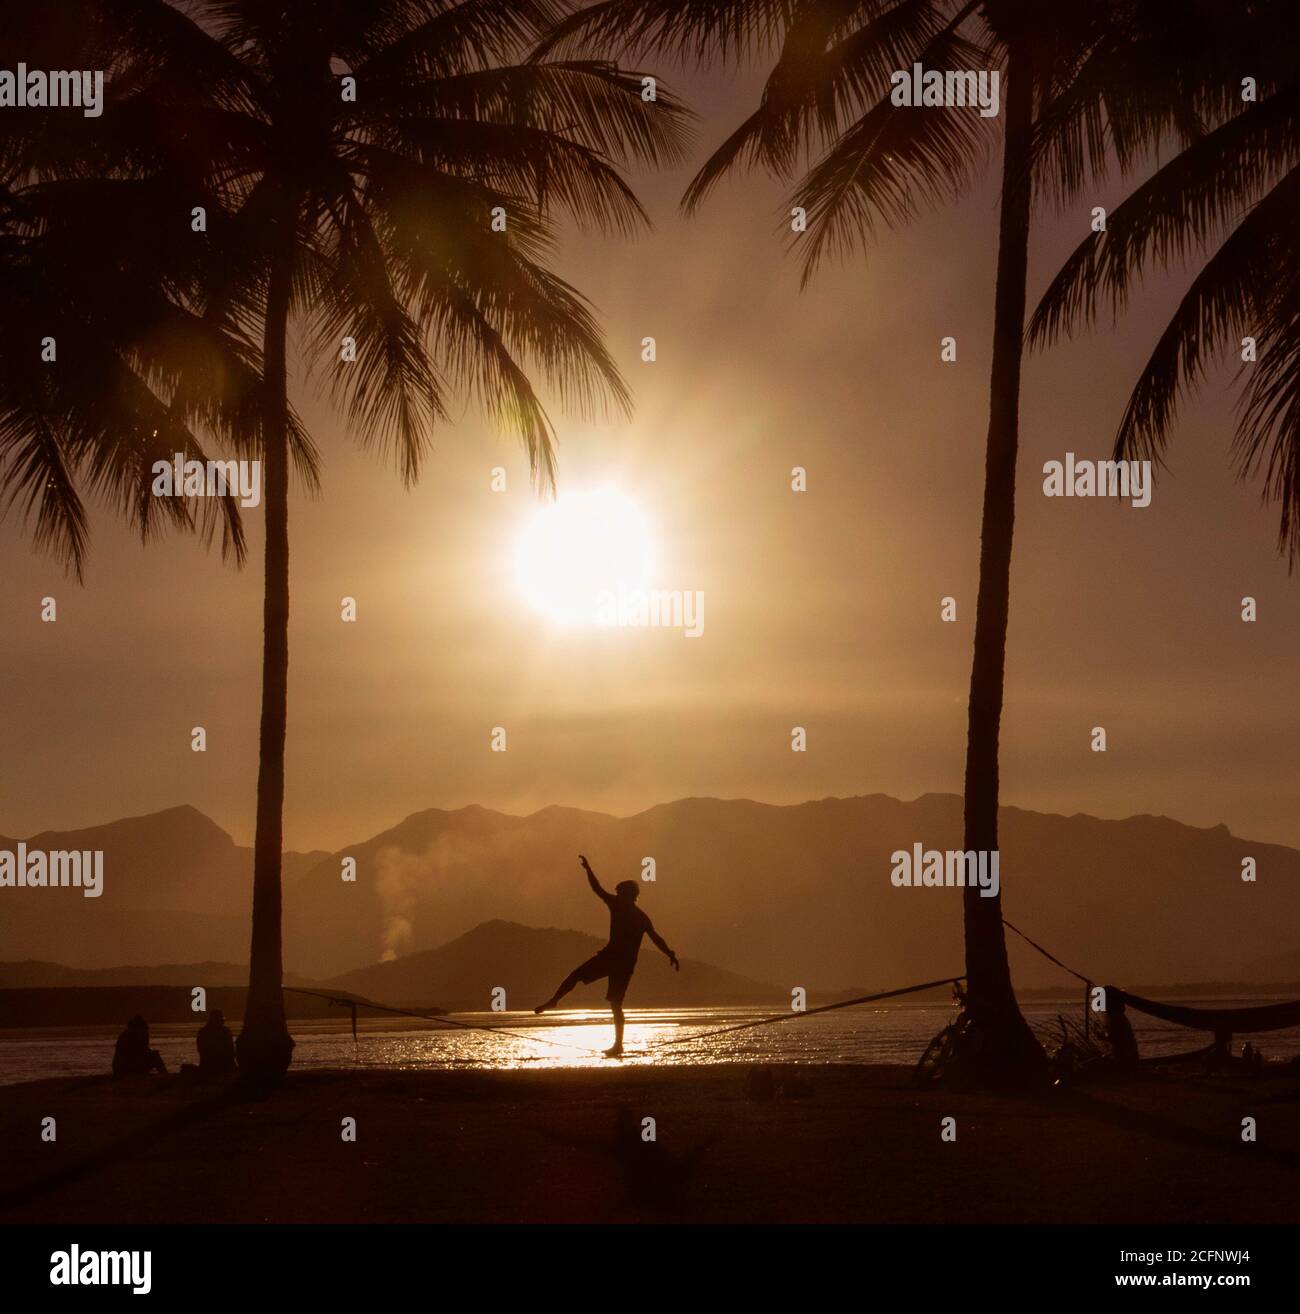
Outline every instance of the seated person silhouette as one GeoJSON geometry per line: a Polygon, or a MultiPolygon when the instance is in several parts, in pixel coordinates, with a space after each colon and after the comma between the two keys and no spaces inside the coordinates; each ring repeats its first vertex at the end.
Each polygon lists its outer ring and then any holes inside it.
{"type": "Polygon", "coordinates": [[[197,1033],[196,1041],[199,1057],[198,1071],[204,1076],[213,1076],[234,1073],[237,1069],[235,1045],[232,1033],[225,1024],[223,1010],[212,1010],[205,1025],[197,1033]]]}
{"type": "Polygon", "coordinates": [[[610,931],[608,944],[567,976],[550,999],[533,1009],[537,1015],[553,1007],[580,982],[585,984],[608,977],[607,999],[611,1006],[615,1029],[615,1044],[604,1053],[610,1057],[620,1057],[623,1052],[624,1016],[622,1004],[635,967],[641,939],[644,934],[666,955],[675,970],[681,970],[677,957],[655,930],[648,916],[636,906],[639,890],[637,884],[630,880],[619,882],[613,896],[601,887],[585,856],[579,856],[592,890],[610,909],[610,931]]]}
{"type": "Polygon", "coordinates": [[[1123,993],[1113,986],[1105,986],[1104,993],[1106,1008],[1106,1033],[1111,1049],[1111,1057],[1116,1066],[1124,1070],[1135,1070],[1139,1063],[1139,1052],[1135,1036],[1128,1020],[1123,993]]]}
{"type": "Polygon", "coordinates": [[[149,1047],[149,1028],[143,1016],[137,1015],[130,1019],[125,1029],[117,1039],[112,1067],[113,1077],[144,1075],[154,1071],[165,1074],[167,1069],[158,1051],[149,1047]]]}

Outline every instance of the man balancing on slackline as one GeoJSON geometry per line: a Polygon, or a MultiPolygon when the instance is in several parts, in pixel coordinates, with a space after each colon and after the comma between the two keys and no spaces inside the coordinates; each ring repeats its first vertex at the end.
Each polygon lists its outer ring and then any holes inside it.
{"type": "Polygon", "coordinates": [[[667,956],[674,970],[681,970],[677,956],[657,933],[647,915],[635,906],[640,889],[631,879],[620,882],[612,896],[600,885],[585,856],[579,855],[591,889],[610,909],[610,931],[608,944],[591,958],[574,969],[559,986],[551,998],[533,1010],[537,1015],[553,1007],[580,982],[585,984],[607,977],[609,982],[606,997],[611,1007],[615,1029],[615,1044],[604,1053],[610,1057],[620,1057],[623,1052],[624,1015],[622,1004],[635,967],[641,939],[644,934],[667,956]]]}

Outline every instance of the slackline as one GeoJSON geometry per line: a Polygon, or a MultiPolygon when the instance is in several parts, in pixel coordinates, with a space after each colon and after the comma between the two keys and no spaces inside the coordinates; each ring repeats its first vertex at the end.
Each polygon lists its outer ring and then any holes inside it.
{"type": "MultiPolygon", "coordinates": [[[[797,1019],[817,1014],[914,993],[944,985],[955,984],[965,978],[957,976],[876,993],[797,1012],[789,1012],[714,1030],[659,1042],[651,1048],[689,1043],[716,1036],[797,1019]]],[[[325,999],[330,1003],[349,1008],[351,1012],[353,1037],[357,1040],[357,1006],[365,1007],[388,1013],[414,1017],[458,1028],[494,1034],[516,1032],[518,1028],[485,1026],[466,1023],[452,1018],[382,1005],[359,997],[353,998],[282,986],[285,991],[325,999]]],[[[520,1032],[517,1038],[594,1054],[598,1051],[520,1032]]]]}
{"type": "Polygon", "coordinates": [[[952,977],[860,997],[798,1012],[790,1012],[707,1032],[659,1042],[659,1047],[688,1043],[711,1037],[811,1016],[816,1014],[913,993],[943,985],[959,983],[964,977],[952,977]]]}
{"type": "MultiPolygon", "coordinates": [[[[493,1027],[465,1023],[448,1016],[429,1014],[412,1010],[387,1006],[359,997],[354,998],[332,995],[320,992],[282,986],[283,991],[301,994],[325,999],[330,1003],[350,1008],[354,1042],[358,1041],[357,1024],[357,1008],[360,1006],[391,1014],[414,1017],[450,1027],[495,1034],[516,1032],[519,1028],[507,1027],[493,1027]]],[[[585,1053],[598,1054],[600,1051],[519,1031],[517,1038],[585,1053]]]]}

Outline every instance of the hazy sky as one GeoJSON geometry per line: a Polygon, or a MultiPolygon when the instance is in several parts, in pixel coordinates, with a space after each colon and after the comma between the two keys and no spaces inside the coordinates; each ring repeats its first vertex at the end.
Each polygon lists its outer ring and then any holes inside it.
{"type": "MultiPolygon", "coordinates": [[[[735,125],[746,91],[686,84],[705,116],[690,167],[637,182],[658,229],[633,245],[581,235],[566,242],[558,268],[596,303],[637,402],[631,423],[578,425],[556,409],[562,491],[613,485],[638,502],[658,542],[658,587],[705,591],[704,636],[654,629],[560,630],[522,604],[513,567],[518,536],[539,507],[521,453],[470,409],[443,428],[419,487],[405,493],[395,473],[353,448],[342,421],[300,389],[298,401],[326,457],[322,498],[291,503],[292,613],[286,845],[336,849],[424,808],[478,803],[515,812],[558,803],[626,813],[690,793],[790,802],[829,795],[961,790],[987,408],[996,211],[991,187],[879,242],[866,257],[828,268],[805,294],[776,234],[784,189],[757,178],[724,185],[696,220],[681,219],[675,201],[706,150],[735,125]],[[339,621],[341,596],[358,599],[358,624],[339,621]],[[509,492],[490,492],[490,469],[508,467],[509,492]],[[790,752],[793,725],[808,728],[808,752],[790,752]],[[943,596],[957,598],[958,623],[940,623],[943,596]],[[940,338],[957,338],[957,363],[940,362],[940,338]],[[794,465],[807,467],[808,492],[789,491],[794,465]],[[508,752],[489,751],[496,725],[507,727],[508,752]],[[644,336],[657,338],[657,362],[639,360],[644,336]]],[[[1158,814],[1300,846],[1297,586],[1274,551],[1276,515],[1234,479],[1228,457],[1234,414],[1229,369],[1183,408],[1170,464],[1149,508],[1042,496],[1042,462],[1065,455],[1106,457],[1127,392],[1183,282],[1156,285],[1117,332],[1103,331],[1027,361],[1002,760],[1003,802],[1065,813],[1158,814]],[[1242,624],[1238,604],[1247,593],[1259,599],[1259,622],[1242,624]],[[1094,725],[1107,728],[1108,752],[1089,750],[1094,725]]],[[[85,588],[33,550],[12,516],[0,528],[5,750],[0,761],[0,831],[24,836],[192,802],[245,843],[252,840],[259,699],[262,510],[245,512],[252,554],[244,572],[175,536],[143,548],[106,513],[97,513],[85,588]],[[45,594],[58,598],[58,623],[38,619],[45,594]],[[208,752],[190,752],[194,725],[207,728],[208,752]]],[[[1033,248],[1031,300],[1087,228],[1090,207],[1119,199],[1114,183],[1067,216],[1039,220],[1033,248]]]]}

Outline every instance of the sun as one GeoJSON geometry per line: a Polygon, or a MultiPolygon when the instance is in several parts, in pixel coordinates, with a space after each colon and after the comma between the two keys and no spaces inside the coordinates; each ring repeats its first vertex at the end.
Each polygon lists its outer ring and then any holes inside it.
{"type": "Polygon", "coordinates": [[[655,548],[649,525],[634,501],[612,488],[562,494],[557,500],[539,510],[526,526],[517,547],[516,574],[525,603],[558,624],[573,625],[594,623],[602,596],[647,587],[654,569],[655,548]]]}

